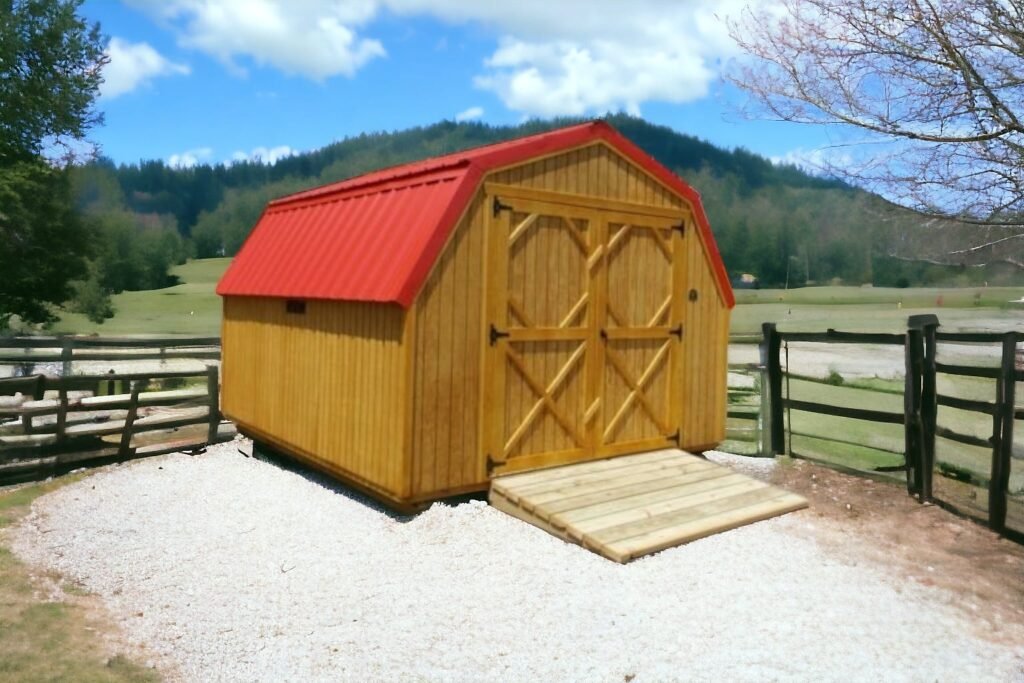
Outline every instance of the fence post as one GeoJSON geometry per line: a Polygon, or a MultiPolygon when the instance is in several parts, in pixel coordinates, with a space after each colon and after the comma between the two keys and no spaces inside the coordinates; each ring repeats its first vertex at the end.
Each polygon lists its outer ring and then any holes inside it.
{"type": "Polygon", "coordinates": [[[130,402],[121,437],[118,456],[122,459],[129,457],[131,440],[133,435],[133,426],[137,417],[139,400],[139,395],[149,380],[137,380],[131,388],[130,402]]]}
{"type": "Polygon", "coordinates": [[[209,399],[209,417],[208,436],[207,441],[211,444],[216,443],[220,420],[219,399],[219,368],[215,365],[210,365],[207,369],[207,379],[209,399]]]}
{"type": "Polygon", "coordinates": [[[908,328],[917,330],[920,336],[919,349],[923,346],[923,353],[919,354],[920,362],[919,427],[917,431],[917,451],[920,462],[918,468],[919,480],[916,487],[922,501],[931,501],[933,492],[932,475],[934,470],[937,412],[936,355],[937,351],[936,330],[939,325],[938,319],[934,314],[913,315],[908,318],[908,328]]]}
{"type": "Polygon", "coordinates": [[[780,358],[781,338],[774,323],[764,323],[762,327],[767,354],[767,371],[770,419],[769,426],[772,455],[785,454],[785,434],[783,418],[782,385],[782,372],[780,358]]]}
{"type": "Polygon", "coordinates": [[[71,375],[72,371],[72,362],[74,342],[73,339],[65,337],[62,341],[61,362],[62,360],[62,376],[67,377],[71,375]]]}
{"type": "Polygon", "coordinates": [[[760,408],[758,412],[758,436],[759,440],[758,447],[759,455],[763,457],[773,457],[771,434],[770,391],[770,384],[768,376],[768,339],[763,335],[762,340],[758,343],[759,357],[758,379],[760,394],[760,408]]]}
{"type": "Polygon", "coordinates": [[[1007,494],[1013,447],[1013,432],[1015,407],[1016,359],[1017,334],[1010,331],[1003,336],[1000,375],[997,381],[998,428],[994,432],[994,445],[992,457],[989,493],[989,524],[992,529],[1000,532],[1005,529],[1007,494]]]}
{"type": "Polygon", "coordinates": [[[933,495],[932,483],[935,460],[935,447],[937,416],[937,385],[936,356],[937,352],[936,331],[939,324],[936,316],[932,315],[929,320],[924,320],[922,334],[924,345],[924,355],[922,373],[921,415],[922,419],[922,436],[924,459],[922,470],[922,491],[925,500],[931,500],[933,495]]]}
{"type": "Polygon", "coordinates": [[[59,405],[56,422],[56,439],[58,443],[64,441],[66,434],[66,426],[69,403],[66,383],[62,377],[59,389],[59,405]]]}
{"type": "Polygon", "coordinates": [[[922,471],[924,459],[923,452],[921,406],[921,378],[923,363],[922,333],[920,329],[908,328],[905,343],[905,379],[904,402],[905,456],[907,471],[907,489],[909,494],[923,497],[923,475],[922,471]]]}

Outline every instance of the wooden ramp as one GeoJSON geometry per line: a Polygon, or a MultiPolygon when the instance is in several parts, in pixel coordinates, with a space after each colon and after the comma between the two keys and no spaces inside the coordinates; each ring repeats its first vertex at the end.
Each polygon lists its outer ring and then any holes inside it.
{"type": "Polygon", "coordinates": [[[680,450],[665,450],[498,477],[493,480],[489,500],[496,508],[621,563],[699,538],[806,507],[806,499],[680,450]]]}

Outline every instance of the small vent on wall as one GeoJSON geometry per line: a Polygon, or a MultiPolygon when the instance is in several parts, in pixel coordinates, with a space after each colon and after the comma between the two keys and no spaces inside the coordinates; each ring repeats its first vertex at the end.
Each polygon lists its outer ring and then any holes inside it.
{"type": "Polygon", "coordinates": [[[306,303],[304,300],[296,299],[288,299],[286,302],[286,312],[290,314],[306,314],[306,303]]]}

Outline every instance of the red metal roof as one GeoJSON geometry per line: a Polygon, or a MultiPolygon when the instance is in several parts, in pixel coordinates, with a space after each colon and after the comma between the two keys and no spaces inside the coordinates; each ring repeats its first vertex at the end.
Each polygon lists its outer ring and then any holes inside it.
{"type": "Polygon", "coordinates": [[[599,140],[604,140],[691,203],[726,305],[734,306],[733,292],[697,192],[603,121],[596,121],[385,169],[271,201],[217,286],[217,293],[223,296],[258,296],[382,302],[395,302],[407,308],[415,298],[446,241],[488,171],[599,140]]]}

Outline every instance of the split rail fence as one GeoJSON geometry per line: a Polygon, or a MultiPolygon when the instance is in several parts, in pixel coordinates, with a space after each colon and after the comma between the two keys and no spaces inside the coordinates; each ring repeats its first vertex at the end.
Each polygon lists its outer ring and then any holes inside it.
{"type": "Polygon", "coordinates": [[[0,366],[13,366],[21,375],[0,379],[0,485],[38,479],[83,465],[126,460],[181,450],[196,449],[234,436],[234,426],[223,421],[219,408],[219,338],[163,338],[29,337],[0,339],[0,366]],[[119,368],[102,371],[97,368],[113,363],[119,368]],[[185,365],[178,370],[168,365],[185,365]]]}
{"type": "Polygon", "coordinates": [[[1016,383],[1024,380],[1024,358],[1018,350],[1024,334],[940,332],[936,316],[911,316],[906,334],[827,332],[780,332],[774,324],[765,324],[759,345],[760,363],[730,365],[729,445],[748,446],[732,450],[769,456],[786,454],[861,475],[904,481],[910,494],[987,522],[992,529],[1024,542],[1024,447],[1014,451],[1014,425],[1024,417],[1024,409],[1017,406],[1016,383]],[[891,348],[902,355],[905,369],[902,380],[865,380],[849,382],[836,372],[825,378],[795,371],[790,358],[818,345],[869,345],[867,349],[891,348]]]}

